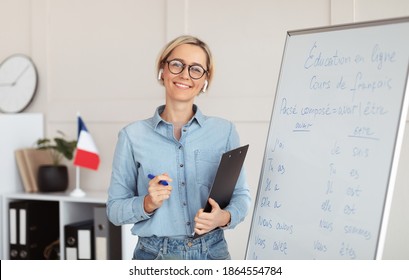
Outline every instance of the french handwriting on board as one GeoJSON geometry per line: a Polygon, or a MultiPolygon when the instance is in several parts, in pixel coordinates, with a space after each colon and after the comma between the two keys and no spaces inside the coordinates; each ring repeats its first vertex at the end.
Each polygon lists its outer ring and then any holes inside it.
{"type": "Polygon", "coordinates": [[[254,214],[251,233],[253,249],[249,254],[249,258],[342,259],[368,259],[373,257],[376,250],[383,205],[389,177],[388,172],[392,164],[396,138],[398,134],[406,83],[409,52],[409,39],[396,37],[396,30],[409,32],[409,19],[402,25],[376,25],[363,28],[342,28],[327,32],[294,32],[287,38],[269,131],[254,214]]]}

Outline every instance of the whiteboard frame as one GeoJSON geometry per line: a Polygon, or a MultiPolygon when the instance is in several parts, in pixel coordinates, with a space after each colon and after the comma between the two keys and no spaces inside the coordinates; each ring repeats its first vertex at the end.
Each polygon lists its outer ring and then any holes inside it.
{"type": "MultiPolygon", "coordinates": [[[[392,162],[389,174],[388,183],[386,189],[385,198],[382,212],[381,225],[378,236],[377,244],[375,250],[375,259],[378,260],[382,259],[385,243],[390,213],[395,186],[401,150],[407,119],[409,100],[408,93],[409,95],[409,61],[406,72],[406,77],[402,101],[401,105],[399,122],[397,126],[397,132],[394,145],[394,150],[392,158],[392,162]]],[[[394,18],[345,24],[312,28],[287,31],[287,33],[280,66],[280,70],[277,82],[267,136],[264,151],[263,158],[256,197],[253,210],[252,217],[245,255],[245,259],[248,259],[250,239],[253,233],[254,227],[255,214],[257,209],[260,197],[260,189],[262,186],[262,180],[264,177],[264,166],[266,163],[266,154],[268,147],[268,139],[270,135],[274,110],[277,100],[277,96],[281,78],[285,54],[291,36],[316,33],[368,27],[409,22],[409,17],[401,17],[397,18],[394,18]]]]}
{"type": "Polygon", "coordinates": [[[409,99],[408,95],[409,91],[409,86],[408,82],[409,76],[409,66],[408,64],[406,79],[406,86],[404,91],[404,95],[401,110],[401,112],[396,139],[392,164],[387,191],[384,204],[383,216],[381,222],[381,227],[379,235],[378,244],[376,250],[376,259],[378,260],[382,259],[387,232],[387,229],[390,215],[390,211],[392,203],[395,186],[399,163],[400,156],[407,118],[409,99]]]}

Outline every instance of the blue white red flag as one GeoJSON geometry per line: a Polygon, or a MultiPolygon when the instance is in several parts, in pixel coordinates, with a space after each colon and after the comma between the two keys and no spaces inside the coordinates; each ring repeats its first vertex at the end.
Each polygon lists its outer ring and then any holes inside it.
{"type": "Polygon", "coordinates": [[[91,169],[97,170],[100,162],[99,154],[95,144],[83,121],[79,115],[78,117],[78,136],[76,152],[74,159],[74,165],[91,169]]]}

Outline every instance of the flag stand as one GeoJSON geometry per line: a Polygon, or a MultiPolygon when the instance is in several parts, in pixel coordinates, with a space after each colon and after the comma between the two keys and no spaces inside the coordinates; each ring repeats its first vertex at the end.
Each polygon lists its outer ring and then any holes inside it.
{"type": "Polygon", "coordinates": [[[76,167],[76,186],[74,190],[70,194],[70,196],[81,197],[85,196],[87,194],[82,190],[80,188],[80,167],[84,167],[96,170],[98,169],[99,161],[100,161],[98,153],[92,138],[87,129],[78,112],[77,114],[78,126],[78,138],[77,142],[76,153],[74,157],[74,164],[76,167]]]}
{"type": "Polygon", "coordinates": [[[80,188],[80,167],[77,166],[76,169],[76,186],[74,190],[70,193],[70,196],[81,197],[85,196],[87,194],[82,190],[80,188]]]}

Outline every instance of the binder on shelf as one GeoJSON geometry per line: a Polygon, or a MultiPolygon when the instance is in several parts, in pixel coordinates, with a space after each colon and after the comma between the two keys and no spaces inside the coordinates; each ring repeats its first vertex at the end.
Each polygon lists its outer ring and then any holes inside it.
{"type": "Polygon", "coordinates": [[[51,243],[59,239],[59,207],[58,202],[50,201],[34,201],[26,200],[24,201],[13,201],[9,203],[9,239],[10,251],[9,258],[15,260],[42,260],[46,259],[44,255],[45,248],[51,243]]]}
{"type": "Polygon", "coordinates": [[[84,221],[68,224],[64,226],[65,236],[65,259],[70,260],[91,260],[95,259],[95,253],[94,230],[94,220],[86,220],[84,221]]]}
{"type": "Polygon", "coordinates": [[[113,225],[107,218],[106,210],[106,206],[95,206],[94,209],[94,224],[95,246],[95,256],[97,260],[118,260],[122,259],[122,249],[121,227],[113,225]]]}
{"type": "Polygon", "coordinates": [[[23,184],[25,192],[38,192],[38,172],[39,166],[52,164],[52,159],[51,155],[48,151],[44,150],[40,150],[32,148],[27,148],[23,149],[19,149],[15,151],[16,160],[20,175],[22,179],[23,184]]]}
{"type": "Polygon", "coordinates": [[[15,203],[10,203],[9,210],[9,251],[10,249],[9,258],[12,260],[19,259],[19,251],[20,247],[18,243],[19,224],[18,215],[19,208],[18,204],[14,202],[15,203]]]}

